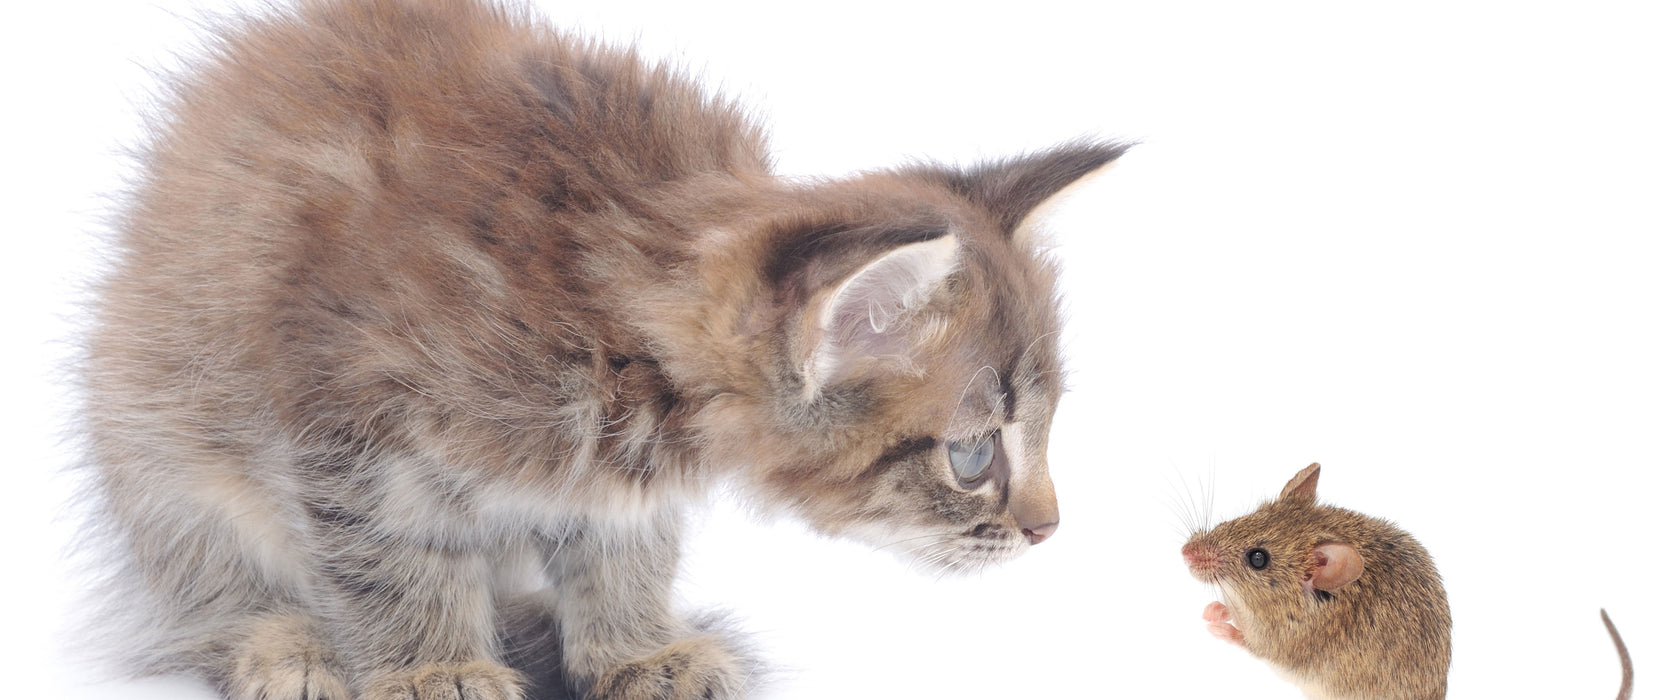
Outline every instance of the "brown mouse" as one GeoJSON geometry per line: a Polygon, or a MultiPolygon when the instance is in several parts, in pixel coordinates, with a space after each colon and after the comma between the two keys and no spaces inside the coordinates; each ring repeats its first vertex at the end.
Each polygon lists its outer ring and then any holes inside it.
{"type": "MultiPolygon", "coordinates": [[[[1390,522],[1340,508],[1317,504],[1316,491],[1320,466],[1316,462],[1294,475],[1276,499],[1248,514],[1191,536],[1181,552],[1194,577],[1217,586],[1227,603],[1211,602],[1202,613],[1213,636],[1243,647],[1270,664],[1315,700],[1439,700],[1444,697],[1450,656],[1450,615],[1445,592],[1429,554],[1413,537],[1390,522]]],[[[1632,668],[1626,646],[1606,613],[1600,613],[1620,657],[1624,675],[1617,700],[1631,698],[1632,668]]]]}
{"type": "Polygon", "coordinates": [[[1444,698],[1451,651],[1451,620],[1445,592],[1430,556],[1413,537],[1390,522],[1317,502],[1316,491],[1320,468],[1315,462],[1295,475],[1276,500],[1264,504],[1250,514],[1193,535],[1181,551],[1194,577],[1217,586],[1225,603],[1211,603],[1203,613],[1213,635],[1239,645],[1266,661],[1314,699],[1437,700],[1444,698]]]}

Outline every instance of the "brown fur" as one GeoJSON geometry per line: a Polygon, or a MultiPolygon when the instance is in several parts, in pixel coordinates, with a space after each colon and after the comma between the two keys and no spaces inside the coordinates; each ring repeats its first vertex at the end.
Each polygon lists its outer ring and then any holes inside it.
{"type": "Polygon", "coordinates": [[[1444,697],[1451,654],[1451,620],[1444,589],[1428,552],[1410,535],[1390,522],[1316,502],[1317,463],[1297,474],[1276,500],[1263,504],[1253,512],[1192,536],[1182,552],[1196,578],[1217,585],[1229,606],[1230,621],[1240,632],[1240,643],[1318,700],[1439,700],[1444,697]],[[1314,589],[1312,579],[1319,574],[1313,550],[1324,545],[1349,545],[1362,559],[1363,573],[1332,591],[1314,589]],[[1268,551],[1270,562],[1258,571],[1244,563],[1245,554],[1257,548],[1268,551]]]}
{"type": "Polygon", "coordinates": [[[1627,648],[1617,629],[1606,612],[1601,608],[1601,619],[1610,637],[1618,656],[1622,672],[1622,678],[1615,700],[1629,700],[1631,696],[1634,676],[1631,658],[1627,648]]]}
{"type": "Polygon", "coordinates": [[[518,655],[561,670],[574,691],[604,698],[735,698],[752,685],[754,662],[728,633],[673,614],[669,601],[686,508],[731,482],[766,509],[792,511],[821,532],[885,544],[930,570],[970,570],[1015,556],[1052,531],[1058,517],[1043,454],[1061,383],[1053,267],[1023,228],[1042,201],[1121,154],[1122,147],[1091,141],[962,170],[927,165],[824,182],[787,182],[770,174],[762,133],[738,106],[706,95],[670,67],[650,67],[630,52],[560,35],[521,11],[468,0],[305,0],[297,10],[232,23],[195,69],[179,78],[122,221],[117,264],[101,289],[85,370],[90,461],[106,514],[98,527],[120,550],[111,618],[136,670],[202,672],[233,698],[517,698],[522,691],[503,663],[518,655]],[[957,484],[945,445],[991,438],[1001,455],[978,483],[957,484]],[[511,648],[508,631],[533,617],[558,649],[511,648]]]}

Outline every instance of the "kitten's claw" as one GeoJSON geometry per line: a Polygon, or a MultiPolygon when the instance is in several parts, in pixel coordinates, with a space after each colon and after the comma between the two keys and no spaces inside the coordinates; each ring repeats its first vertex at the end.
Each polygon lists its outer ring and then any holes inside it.
{"type": "Polygon", "coordinates": [[[678,640],[650,657],[620,665],[603,674],[596,682],[590,696],[590,700],[727,700],[740,697],[746,689],[748,675],[741,660],[726,642],[715,636],[707,635],[678,640]]]}
{"type": "Polygon", "coordinates": [[[359,700],[521,700],[524,696],[521,688],[524,678],[515,671],[499,665],[486,662],[429,664],[382,675],[369,685],[359,700]]]}

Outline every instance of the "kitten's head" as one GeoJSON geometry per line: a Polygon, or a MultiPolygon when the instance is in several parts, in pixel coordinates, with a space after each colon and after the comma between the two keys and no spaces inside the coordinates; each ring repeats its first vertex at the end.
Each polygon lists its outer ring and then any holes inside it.
{"type": "Polygon", "coordinates": [[[1013,558],[1052,534],[1060,518],[1045,456],[1051,421],[1063,388],[1055,267],[1033,236],[1031,215],[1064,188],[1121,155],[1123,145],[1080,142],[1031,155],[960,170],[928,166],[879,173],[803,188],[786,212],[770,218],[756,256],[757,300],[738,323],[740,337],[756,339],[748,346],[758,397],[730,397],[751,410],[729,412],[731,449],[744,450],[752,488],[800,514],[818,530],[886,547],[932,572],[962,572],[1013,558]]]}

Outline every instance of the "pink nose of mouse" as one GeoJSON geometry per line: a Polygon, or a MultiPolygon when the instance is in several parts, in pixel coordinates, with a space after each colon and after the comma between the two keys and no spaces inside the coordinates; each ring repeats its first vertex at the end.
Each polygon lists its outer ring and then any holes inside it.
{"type": "Polygon", "coordinates": [[[1057,528],[1058,523],[1054,522],[1028,527],[1023,527],[1022,532],[1027,538],[1030,544],[1035,545],[1041,543],[1050,537],[1057,528]]]}
{"type": "Polygon", "coordinates": [[[1195,577],[1206,581],[1218,569],[1219,561],[1219,552],[1212,544],[1198,539],[1185,544],[1181,550],[1181,554],[1187,566],[1195,577]]]}

